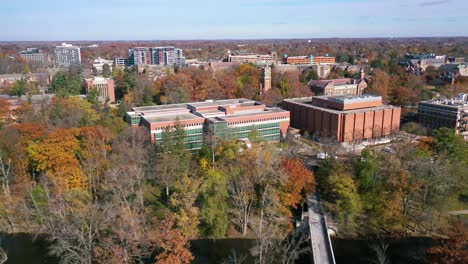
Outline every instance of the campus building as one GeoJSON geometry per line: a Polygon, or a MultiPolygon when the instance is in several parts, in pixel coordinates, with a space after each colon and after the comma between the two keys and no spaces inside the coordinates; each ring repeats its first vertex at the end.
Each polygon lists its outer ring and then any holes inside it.
{"type": "Polygon", "coordinates": [[[275,63],[277,63],[277,52],[275,51],[271,51],[270,54],[260,54],[246,53],[238,52],[234,54],[231,54],[229,50],[227,56],[227,60],[228,62],[239,63],[250,63],[258,65],[269,65],[275,63]]]}
{"type": "Polygon", "coordinates": [[[80,66],[81,64],[81,57],[80,48],[72,45],[64,43],[60,46],[55,47],[55,55],[56,67],[59,68],[66,69],[72,66],[80,66]]]}
{"type": "Polygon", "coordinates": [[[177,121],[185,128],[186,134],[185,141],[188,149],[200,149],[204,142],[215,140],[218,138],[226,139],[243,140],[247,139],[252,130],[256,130],[260,138],[267,142],[277,142],[286,135],[289,124],[289,112],[277,107],[268,106],[260,102],[246,99],[230,99],[228,100],[209,100],[204,102],[138,107],[134,107],[132,112],[127,112],[126,117],[126,121],[132,126],[144,126],[150,135],[151,141],[157,144],[162,140],[162,133],[165,128],[174,127],[177,121]]]}
{"type": "Polygon", "coordinates": [[[85,79],[85,84],[86,94],[88,94],[91,89],[95,89],[98,91],[98,95],[99,99],[103,102],[107,102],[107,99],[109,103],[115,102],[115,87],[114,80],[110,78],[99,77],[95,77],[93,78],[85,79]]]}
{"type": "Polygon", "coordinates": [[[388,105],[384,105],[380,96],[365,95],[363,96],[318,96],[301,98],[287,99],[282,102],[282,107],[291,112],[291,126],[308,132],[316,138],[321,140],[330,139],[338,142],[343,146],[355,144],[374,144],[391,140],[398,133],[400,126],[400,119],[401,111],[400,107],[388,105]]]}
{"type": "Polygon", "coordinates": [[[361,68],[361,75],[359,79],[351,78],[346,78],[326,80],[313,80],[309,81],[308,85],[315,94],[316,95],[350,95],[359,96],[363,94],[368,85],[364,77],[364,73],[361,68]]]}
{"type": "Polygon", "coordinates": [[[107,60],[99,57],[95,59],[94,59],[93,63],[93,67],[98,73],[102,73],[103,68],[106,63],[108,65],[110,70],[112,71],[114,61],[112,60],[107,60]]]}
{"type": "Polygon", "coordinates": [[[48,53],[43,52],[37,48],[27,48],[27,49],[20,52],[20,56],[24,59],[29,63],[35,63],[42,66],[49,66],[50,62],[50,57],[48,53]]]}
{"type": "MultiPolygon", "coordinates": [[[[168,46],[166,47],[136,47],[129,50],[129,62],[133,65],[145,64],[152,65],[173,66],[175,65],[180,66],[185,65],[186,61],[182,49],[176,48],[172,46],[168,46]]],[[[122,62],[125,64],[125,61],[122,62]]]]}
{"type": "Polygon", "coordinates": [[[335,64],[335,57],[323,56],[319,56],[315,57],[311,55],[309,56],[291,56],[285,55],[283,58],[283,63],[285,64],[289,64],[293,65],[298,64],[306,64],[310,65],[315,64],[335,64]]]}
{"type": "Polygon", "coordinates": [[[419,122],[426,127],[430,129],[437,129],[443,127],[451,128],[455,130],[456,134],[459,134],[463,136],[465,140],[468,140],[468,94],[459,94],[458,98],[450,99],[438,99],[419,102],[418,107],[418,112],[419,122]]]}

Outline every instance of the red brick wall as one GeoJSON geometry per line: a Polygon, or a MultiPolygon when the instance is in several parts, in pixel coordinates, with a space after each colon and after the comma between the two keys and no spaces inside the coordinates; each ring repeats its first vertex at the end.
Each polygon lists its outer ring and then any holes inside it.
{"type": "Polygon", "coordinates": [[[399,131],[400,118],[401,112],[401,108],[396,108],[381,110],[371,110],[366,112],[350,113],[334,113],[292,103],[284,102],[282,107],[291,111],[291,119],[293,124],[298,128],[320,136],[334,137],[339,142],[348,142],[356,140],[360,141],[364,139],[371,139],[374,137],[379,138],[383,135],[389,135],[399,131]]]}

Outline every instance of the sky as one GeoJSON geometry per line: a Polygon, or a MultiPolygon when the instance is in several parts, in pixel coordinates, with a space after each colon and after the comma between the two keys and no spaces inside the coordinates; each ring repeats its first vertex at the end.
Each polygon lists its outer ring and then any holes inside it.
{"type": "Polygon", "coordinates": [[[0,41],[94,40],[169,40],[214,39],[329,38],[407,37],[455,36],[468,36],[468,0],[228,0],[55,0],[0,0],[0,41]]]}

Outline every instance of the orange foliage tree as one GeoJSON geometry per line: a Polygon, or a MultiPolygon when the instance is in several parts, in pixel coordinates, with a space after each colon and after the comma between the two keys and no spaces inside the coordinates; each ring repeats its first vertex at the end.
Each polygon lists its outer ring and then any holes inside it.
{"type": "Polygon", "coordinates": [[[29,155],[37,171],[45,173],[45,175],[54,185],[56,191],[62,193],[72,189],[84,189],[87,185],[87,180],[80,168],[79,156],[81,151],[80,143],[77,137],[79,134],[80,130],[75,128],[70,129],[57,129],[50,133],[46,139],[41,143],[31,145],[28,149],[29,155]]]}
{"type": "Polygon", "coordinates": [[[174,228],[175,221],[172,217],[168,217],[159,224],[157,224],[156,237],[155,241],[161,250],[161,253],[157,255],[155,259],[157,264],[179,264],[190,263],[194,258],[192,254],[189,249],[189,245],[188,240],[182,233],[179,229],[174,228]]]}
{"type": "Polygon", "coordinates": [[[461,263],[468,263],[468,230],[463,222],[456,222],[451,225],[449,229],[443,232],[449,237],[446,239],[441,239],[437,245],[428,249],[428,252],[431,257],[431,262],[434,263],[452,264],[461,263]]]}
{"type": "Polygon", "coordinates": [[[282,201],[285,206],[289,206],[293,208],[297,208],[297,205],[308,195],[312,194],[315,188],[315,180],[313,174],[298,157],[294,157],[292,158],[288,158],[283,160],[281,164],[282,168],[286,171],[287,178],[282,188],[282,196],[281,194],[282,201]]]}

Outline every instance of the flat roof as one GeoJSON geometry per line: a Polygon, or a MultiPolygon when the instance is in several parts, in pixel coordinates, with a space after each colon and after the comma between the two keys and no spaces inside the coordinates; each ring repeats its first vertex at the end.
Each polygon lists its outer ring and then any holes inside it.
{"type": "Polygon", "coordinates": [[[453,108],[462,108],[467,107],[468,109],[468,102],[463,102],[462,100],[442,99],[436,99],[434,100],[422,101],[418,103],[421,104],[425,104],[437,106],[453,108]]]}
{"type": "Polygon", "coordinates": [[[188,112],[186,113],[177,113],[169,114],[155,115],[143,116],[141,117],[150,123],[165,122],[173,121],[177,119],[181,121],[183,121],[195,119],[203,119],[203,117],[201,117],[192,113],[188,112]]]}
{"type": "Polygon", "coordinates": [[[344,104],[348,104],[366,102],[378,101],[382,101],[382,96],[368,95],[355,96],[351,95],[344,95],[330,96],[324,95],[326,96],[316,96],[312,98],[317,98],[339,103],[344,104]]]}
{"type": "MultiPolygon", "coordinates": [[[[346,110],[337,110],[329,108],[318,106],[312,104],[312,98],[314,97],[303,97],[301,98],[294,98],[286,99],[283,101],[294,103],[303,106],[329,112],[338,114],[343,113],[357,113],[371,111],[389,109],[393,109],[398,108],[400,107],[389,105],[387,105],[383,104],[379,106],[363,108],[346,110]]],[[[319,97],[329,97],[327,96],[316,96],[319,97]]]]}

